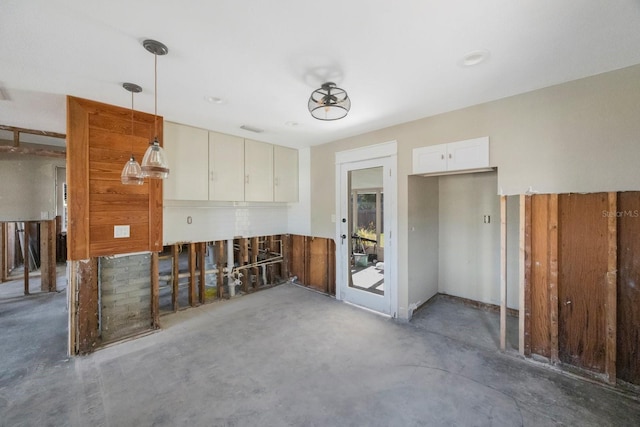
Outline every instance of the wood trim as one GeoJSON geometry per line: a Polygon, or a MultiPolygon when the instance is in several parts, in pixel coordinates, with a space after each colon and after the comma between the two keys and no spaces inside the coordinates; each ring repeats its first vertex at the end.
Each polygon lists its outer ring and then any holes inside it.
{"type": "Polygon", "coordinates": [[[559,335],[558,312],[559,308],[558,293],[558,194],[552,194],[549,196],[548,213],[548,253],[549,258],[548,262],[549,272],[549,302],[550,338],[550,358],[553,363],[559,363],[559,335]]]}
{"type": "Polygon", "coordinates": [[[507,292],[507,197],[503,195],[500,198],[500,303],[500,347],[501,351],[506,351],[506,326],[507,292]]]}
{"type": "Polygon", "coordinates": [[[151,325],[153,329],[157,329],[160,327],[159,320],[159,253],[154,251],[151,255],[151,302],[151,325]]]}
{"type": "Polygon", "coordinates": [[[608,211],[609,211],[607,227],[608,227],[608,269],[606,277],[606,301],[605,305],[606,339],[605,373],[606,373],[608,382],[612,384],[616,384],[617,334],[617,215],[612,215],[613,212],[617,212],[617,193],[613,192],[608,192],[608,211]]]}
{"type": "Polygon", "coordinates": [[[70,260],[83,260],[89,258],[89,240],[90,236],[89,221],[90,216],[89,207],[89,139],[88,112],[78,99],[67,96],[67,129],[69,141],[73,141],[73,149],[68,149],[66,154],[67,172],[68,220],[67,233],[68,255],[70,260]]]}

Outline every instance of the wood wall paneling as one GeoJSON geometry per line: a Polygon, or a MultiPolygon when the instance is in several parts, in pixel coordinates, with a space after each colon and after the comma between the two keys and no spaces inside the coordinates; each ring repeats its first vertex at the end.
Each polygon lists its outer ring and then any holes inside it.
{"type": "Polygon", "coordinates": [[[617,343],[616,358],[616,368],[617,378],[633,384],[640,385],[640,192],[623,192],[618,194],[617,243],[618,253],[617,262],[618,266],[617,289],[617,306],[616,339],[617,343]]]}
{"type": "Polygon", "coordinates": [[[605,309],[607,293],[606,279],[608,270],[608,254],[609,242],[607,217],[602,213],[609,211],[607,193],[594,193],[592,194],[561,194],[558,201],[559,221],[559,252],[558,256],[559,268],[558,287],[559,309],[559,357],[561,361],[578,367],[598,372],[605,372],[606,346],[606,317],[605,309]]]}
{"type": "Polygon", "coordinates": [[[531,352],[549,358],[551,354],[549,306],[549,264],[548,256],[549,242],[549,195],[533,195],[531,199],[531,265],[530,288],[531,297],[530,316],[530,328],[531,352]]]}

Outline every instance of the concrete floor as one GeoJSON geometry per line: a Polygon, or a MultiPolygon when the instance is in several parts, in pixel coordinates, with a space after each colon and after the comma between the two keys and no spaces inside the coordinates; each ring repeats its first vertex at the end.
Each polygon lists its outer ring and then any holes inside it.
{"type": "Polygon", "coordinates": [[[20,296],[8,297],[0,291],[0,426],[411,426],[415,425],[486,426],[543,426],[547,425],[616,426],[640,425],[640,401],[611,389],[567,376],[497,351],[494,339],[478,337],[488,332],[484,325],[497,324],[496,316],[441,299],[417,313],[412,323],[400,323],[339,302],[289,283],[271,289],[162,317],[163,330],[135,340],[112,345],[89,356],[66,360],[56,341],[61,326],[44,313],[64,310],[65,294],[31,296],[29,308],[20,296]],[[457,319],[463,319],[459,327],[454,326],[457,319]]]}

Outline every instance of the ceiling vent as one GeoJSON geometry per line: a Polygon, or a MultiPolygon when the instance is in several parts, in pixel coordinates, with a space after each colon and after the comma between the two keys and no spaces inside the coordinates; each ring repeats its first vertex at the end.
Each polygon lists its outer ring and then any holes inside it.
{"type": "Polygon", "coordinates": [[[243,125],[239,127],[244,130],[256,133],[260,133],[265,132],[263,131],[265,130],[254,127],[246,125],[243,125]]]}

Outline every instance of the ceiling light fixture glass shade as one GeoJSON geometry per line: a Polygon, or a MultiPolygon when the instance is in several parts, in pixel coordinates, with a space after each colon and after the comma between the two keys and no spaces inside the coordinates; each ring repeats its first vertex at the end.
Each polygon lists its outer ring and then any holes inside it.
{"type": "Polygon", "coordinates": [[[351,107],[351,102],[346,91],[337,87],[335,83],[331,82],[325,82],[320,88],[313,91],[308,102],[308,108],[312,116],[317,119],[326,121],[337,120],[346,116],[351,107]]]}
{"type": "Polygon", "coordinates": [[[141,166],[135,159],[133,152],[134,119],[134,94],[142,91],[142,88],[138,85],[131,83],[124,83],[123,88],[131,93],[131,133],[132,137],[131,154],[129,161],[125,165],[121,174],[121,183],[127,185],[142,185],[144,181],[141,166]]]}
{"type": "Polygon", "coordinates": [[[164,149],[160,146],[158,138],[157,119],[157,59],[158,55],[165,55],[169,52],[167,46],[160,42],[148,39],[143,41],[143,45],[145,49],[154,55],[154,137],[146,151],[142,161],[141,167],[143,176],[156,179],[166,179],[169,174],[169,168],[166,155],[164,149]]]}

